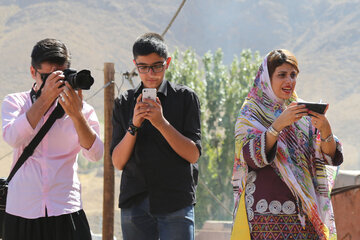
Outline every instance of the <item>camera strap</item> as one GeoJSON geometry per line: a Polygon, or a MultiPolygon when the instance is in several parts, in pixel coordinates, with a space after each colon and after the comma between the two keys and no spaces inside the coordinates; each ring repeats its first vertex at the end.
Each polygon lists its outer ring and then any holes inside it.
{"type": "Polygon", "coordinates": [[[36,84],[35,82],[32,88],[31,87],[30,95],[32,103],[33,103],[38,99],[36,98],[40,97],[42,88],[44,87],[45,81],[43,81],[41,85],[39,90],[36,92],[34,89],[34,88],[36,84]]]}
{"type": "Polygon", "coordinates": [[[44,124],[39,131],[27,146],[25,147],[23,152],[16,163],[14,167],[11,171],[7,179],[8,184],[17,171],[33,153],[35,149],[39,144],[43,138],[57,119],[62,117],[64,115],[64,111],[60,104],[58,104],[53,111],[47,120],[44,124]]]}

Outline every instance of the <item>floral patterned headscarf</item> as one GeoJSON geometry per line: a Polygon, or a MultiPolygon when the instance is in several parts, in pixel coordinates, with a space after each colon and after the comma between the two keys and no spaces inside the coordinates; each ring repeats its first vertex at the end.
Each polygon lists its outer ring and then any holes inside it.
{"type": "MultiPolygon", "coordinates": [[[[336,173],[336,169],[326,166],[328,163],[325,155],[321,152],[320,145],[320,135],[311,123],[311,118],[307,116],[302,118],[290,126],[286,127],[278,137],[276,154],[275,158],[271,165],[279,174],[298,201],[299,212],[299,218],[303,225],[305,222],[304,214],[306,214],[318,233],[321,239],[336,239],[336,233],[332,207],[330,199],[330,193],[336,173]]],[[[245,100],[238,117],[235,128],[235,158],[232,182],[234,187],[235,207],[236,214],[240,196],[245,190],[248,168],[242,153],[242,147],[249,142],[265,133],[268,128],[274,121],[286,108],[293,101],[299,101],[295,91],[288,100],[279,99],[274,93],[272,89],[267,64],[267,55],[263,61],[256,76],[253,87],[245,100]]],[[[257,149],[254,153],[256,157],[266,159],[266,154],[264,149],[257,149]]]]}

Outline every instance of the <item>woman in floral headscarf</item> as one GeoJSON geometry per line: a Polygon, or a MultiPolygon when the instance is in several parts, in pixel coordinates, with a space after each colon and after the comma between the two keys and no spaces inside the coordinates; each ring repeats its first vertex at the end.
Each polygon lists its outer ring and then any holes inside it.
{"type": "Polygon", "coordinates": [[[296,79],[299,72],[296,58],[291,52],[283,49],[270,52],[265,58],[257,74],[254,84],[241,109],[236,123],[235,132],[236,141],[235,148],[235,158],[232,183],[233,182],[235,199],[234,222],[232,239],[246,239],[244,233],[238,232],[245,229],[252,239],[336,239],[336,232],[333,211],[330,199],[330,193],[336,173],[337,168],[329,166],[338,166],[343,162],[343,157],[340,143],[333,134],[328,120],[325,115],[310,111],[303,105],[297,105],[298,98],[295,92],[296,79]],[[247,216],[246,228],[237,227],[246,220],[239,215],[247,216]]]}

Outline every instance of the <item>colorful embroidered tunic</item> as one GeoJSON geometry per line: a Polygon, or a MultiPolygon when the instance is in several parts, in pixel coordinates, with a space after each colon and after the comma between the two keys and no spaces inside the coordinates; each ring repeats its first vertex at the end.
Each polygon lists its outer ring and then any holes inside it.
{"type": "Polygon", "coordinates": [[[265,58],[256,77],[254,85],[240,110],[235,129],[236,142],[235,147],[235,158],[232,183],[234,188],[235,206],[235,213],[237,212],[240,196],[245,193],[245,203],[251,238],[256,239],[336,239],[335,223],[330,198],[330,193],[336,173],[337,168],[329,166],[337,166],[342,163],[343,157],[340,142],[335,138],[337,147],[334,159],[320,151],[320,133],[312,126],[310,117],[305,117],[284,129],[280,134],[277,142],[269,153],[265,152],[266,130],[290,103],[298,100],[295,91],[291,98],[285,102],[275,96],[272,90],[267,67],[267,56],[265,58]]]}

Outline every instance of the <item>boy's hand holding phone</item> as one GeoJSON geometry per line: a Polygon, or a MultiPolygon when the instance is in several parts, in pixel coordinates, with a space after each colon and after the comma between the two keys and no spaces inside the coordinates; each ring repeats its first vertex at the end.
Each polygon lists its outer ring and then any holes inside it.
{"type": "Polygon", "coordinates": [[[156,93],[156,88],[144,88],[142,91],[142,101],[143,103],[145,99],[150,99],[155,102],[156,102],[157,92],[156,93]]]}
{"type": "Polygon", "coordinates": [[[145,119],[149,120],[154,127],[157,128],[161,127],[163,124],[167,122],[163,115],[162,110],[161,102],[160,101],[157,97],[155,88],[144,88],[142,92],[142,101],[148,105],[146,112],[145,119]],[[151,104],[151,100],[155,102],[155,104],[151,104]]]}

